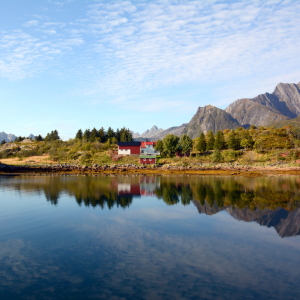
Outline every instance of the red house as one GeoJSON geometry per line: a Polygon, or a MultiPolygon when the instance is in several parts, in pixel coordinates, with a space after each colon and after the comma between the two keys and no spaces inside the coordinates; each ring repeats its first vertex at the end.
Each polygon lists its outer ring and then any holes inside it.
{"type": "Polygon", "coordinates": [[[139,155],[140,153],[141,142],[119,142],[118,145],[118,154],[123,155],[139,155]]]}
{"type": "Polygon", "coordinates": [[[156,156],[152,155],[140,155],[139,160],[140,164],[156,164],[156,156]]]}

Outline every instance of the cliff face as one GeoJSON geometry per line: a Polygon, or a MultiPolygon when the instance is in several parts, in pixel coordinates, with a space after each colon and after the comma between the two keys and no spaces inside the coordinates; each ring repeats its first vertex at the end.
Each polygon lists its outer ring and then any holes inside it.
{"type": "Polygon", "coordinates": [[[297,116],[300,116],[300,82],[297,84],[291,84],[281,83],[277,85],[273,93],[275,95],[281,100],[279,101],[284,101],[289,110],[297,116]]]}
{"type": "Polygon", "coordinates": [[[196,113],[181,134],[186,134],[193,138],[197,137],[202,132],[206,133],[211,130],[215,133],[219,130],[230,129],[234,129],[240,126],[239,122],[235,119],[227,112],[214,106],[209,105],[204,107],[199,107],[196,113]]]}
{"type": "Polygon", "coordinates": [[[261,103],[254,101],[250,99],[241,99],[234,102],[228,106],[225,110],[228,113],[234,118],[243,126],[255,125],[256,126],[266,126],[272,122],[279,121],[284,121],[290,119],[288,116],[283,115],[275,109],[268,107],[261,103]]]}
{"type": "Polygon", "coordinates": [[[227,112],[240,122],[241,125],[245,125],[266,126],[273,122],[286,120],[295,118],[300,115],[300,84],[295,84],[279,83],[272,94],[266,93],[250,99],[244,99],[236,100],[224,110],[227,112]]]}

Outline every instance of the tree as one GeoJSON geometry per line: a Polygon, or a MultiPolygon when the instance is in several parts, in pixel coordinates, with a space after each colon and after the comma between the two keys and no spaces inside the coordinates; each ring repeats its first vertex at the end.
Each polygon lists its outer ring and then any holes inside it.
{"type": "Polygon", "coordinates": [[[182,152],[182,153],[186,154],[190,153],[191,150],[193,146],[193,141],[189,136],[184,134],[185,135],[182,135],[179,142],[179,146],[182,152]]]}
{"type": "Polygon", "coordinates": [[[55,130],[51,132],[52,140],[59,140],[60,138],[57,130],[55,130]]]}
{"type": "Polygon", "coordinates": [[[80,128],[76,134],[75,139],[82,140],[83,136],[82,130],[80,128]]]}
{"type": "Polygon", "coordinates": [[[133,141],[133,139],[132,134],[130,130],[125,128],[124,126],[119,132],[119,137],[118,141],[123,142],[129,142],[133,141]]]}
{"type": "Polygon", "coordinates": [[[209,131],[207,134],[207,148],[205,149],[209,150],[213,150],[214,149],[214,145],[215,141],[214,134],[212,131],[209,131]]]}
{"type": "Polygon", "coordinates": [[[168,136],[167,134],[163,140],[164,150],[163,150],[165,154],[169,157],[173,157],[178,150],[179,144],[179,137],[172,134],[168,134],[168,136]]]}
{"type": "Polygon", "coordinates": [[[254,144],[254,143],[253,139],[248,130],[245,130],[242,138],[240,142],[241,147],[242,147],[246,149],[252,149],[254,144]]]}
{"type": "Polygon", "coordinates": [[[115,133],[113,129],[110,127],[109,127],[107,131],[107,137],[108,139],[114,137],[115,137],[115,133]]]}
{"type": "Polygon", "coordinates": [[[159,141],[158,139],[154,147],[156,151],[160,152],[160,155],[163,156],[164,156],[164,145],[163,141],[159,139],[159,141]]]}
{"type": "Polygon", "coordinates": [[[118,139],[117,141],[116,137],[111,137],[107,139],[107,143],[110,144],[117,144],[118,143],[118,139]]]}
{"type": "Polygon", "coordinates": [[[90,138],[91,131],[88,129],[86,129],[83,134],[83,140],[86,142],[88,142],[90,138]]]}
{"type": "Polygon", "coordinates": [[[42,136],[40,135],[36,136],[35,135],[35,140],[38,141],[43,141],[44,140],[42,136]]]}
{"type": "Polygon", "coordinates": [[[102,143],[106,142],[107,138],[106,137],[105,131],[103,127],[101,127],[98,131],[98,135],[101,143],[102,141],[102,143]]]}
{"type": "Polygon", "coordinates": [[[198,142],[196,146],[197,151],[201,152],[205,152],[206,150],[207,145],[204,133],[202,132],[200,135],[198,142]]]}
{"type": "Polygon", "coordinates": [[[7,141],[3,140],[1,141],[1,145],[3,145],[7,143],[5,142],[7,141]]]}
{"type": "Polygon", "coordinates": [[[221,162],[223,159],[223,157],[220,151],[221,150],[215,150],[213,154],[212,155],[212,161],[215,162],[221,162]]]}
{"type": "Polygon", "coordinates": [[[90,134],[89,140],[90,142],[94,142],[96,139],[97,137],[98,139],[98,130],[97,132],[96,128],[93,128],[90,134]]]}
{"type": "Polygon", "coordinates": [[[24,140],[26,138],[24,137],[21,136],[17,137],[14,141],[16,142],[20,142],[24,140]]]}
{"type": "Polygon", "coordinates": [[[47,141],[52,141],[59,140],[60,138],[57,130],[53,130],[55,131],[51,131],[49,134],[48,132],[44,140],[47,141]]]}
{"type": "Polygon", "coordinates": [[[216,150],[220,150],[224,148],[225,146],[225,144],[224,135],[222,131],[218,131],[216,134],[215,138],[214,149],[216,150]]]}
{"type": "Polygon", "coordinates": [[[228,142],[228,147],[229,149],[236,150],[240,149],[240,141],[237,136],[236,132],[233,129],[229,134],[227,144],[228,142]]]}

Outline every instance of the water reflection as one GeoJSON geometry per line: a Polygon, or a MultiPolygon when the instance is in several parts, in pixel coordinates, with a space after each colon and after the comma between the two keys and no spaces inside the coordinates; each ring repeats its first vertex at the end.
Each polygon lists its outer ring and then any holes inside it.
{"type": "Polygon", "coordinates": [[[274,232],[264,226],[273,227],[281,237],[299,235],[300,222],[299,181],[298,177],[251,178],[180,176],[22,176],[18,177],[0,177],[0,293],[1,299],[183,299],[299,299],[299,260],[300,238],[282,239],[274,232]]]}
{"type": "Polygon", "coordinates": [[[135,197],[154,196],[162,200],[168,205],[174,205],[180,203],[184,205],[194,204],[200,213],[212,215],[225,210],[235,219],[250,222],[254,221],[263,226],[274,227],[281,237],[300,235],[300,178],[289,176],[267,178],[221,177],[177,176],[70,176],[55,176],[33,177],[24,177],[1,177],[0,183],[3,189],[9,187],[19,191],[34,193],[44,193],[47,200],[52,204],[57,205],[60,197],[64,194],[74,197],[79,205],[106,208],[110,209],[114,207],[128,208],[135,197]]]}

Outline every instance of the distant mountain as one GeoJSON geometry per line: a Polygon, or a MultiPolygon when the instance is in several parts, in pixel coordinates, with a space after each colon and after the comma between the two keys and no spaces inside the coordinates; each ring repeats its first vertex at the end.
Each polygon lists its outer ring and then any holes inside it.
{"type": "Polygon", "coordinates": [[[266,126],[273,122],[279,121],[283,121],[294,118],[300,115],[300,84],[279,83],[272,94],[266,93],[250,99],[244,99],[236,100],[225,109],[226,112],[230,114],[242,125],[266,126]]]}
{"type": "Polygon", "coordinates": [[[155,124],[150,130],[146,130],[143,134],[133,133],[133,136],[134,140],[141,141],[148,139],[150,139],[154,141],[159,139],[163,139],[167,134],[173,134],[179,136],[183,133],[182,132],[186,126],[187,125],[186,123],[179,126],[174,126],[164,130],[160,128],[158,128],[155,124]]]}
{"type": "Polygon", "coordinates": [[[198,137],[201,131],[205,133],[211,130],[215,133],[219,130],[230,129],[234,129],[241,126],[248,127],[251,125],[260,126],[269,126],[275,124],[275,128],[279,124],[297,124],[299,120],[297,118],[300,114],[300,82],[297,84],[283,83],[279,83],[276,87],[273,93],[265,93],[253,98],[245,98],[237,100],[230,104],[225,110],[209,105],[203,107],[199,107],[196,113],[192,118],[189,123],[179,126],[175,126],[168,129],[164,130],[155,126],[141,134],[136,133],[132,136],[138,140],[150,139],[155,140],[163,138],[169,133],[177,135],[187,134],[193,138],[198,137]]]}
{"type": "Polygon", "coordinates": [[[204,107],[199,107],[196,113],[188,124],[182,132],[182,134],[186,134],[193,138],[199,136],[201,132],[205,133],[209,131],[217,132],[219,130],[230,129],[234,129],[241,126],[239,122],[230,115],[230,114],[223,110],[211,105],[208,105],[204,107]]]}
{"type": "MultiPolygon", "coordinates": [[[[4,139],[7,142],[12,142],[18,137],[13,134],[7,134],[4,132],[0,132],[0,144],[4,139]]],[[[35,136],[32,134],[31,133],[28,137],[28,139],[35,139],[35,136]]]]}
{"type": "Polygon", "coordinates": [[[0,144],[4,139],[5,141],[6,142],[10,142],[14,141],[17,137],[15,135],[11,134],[7,134],[4,132],[0,132],[0,144]]]}

